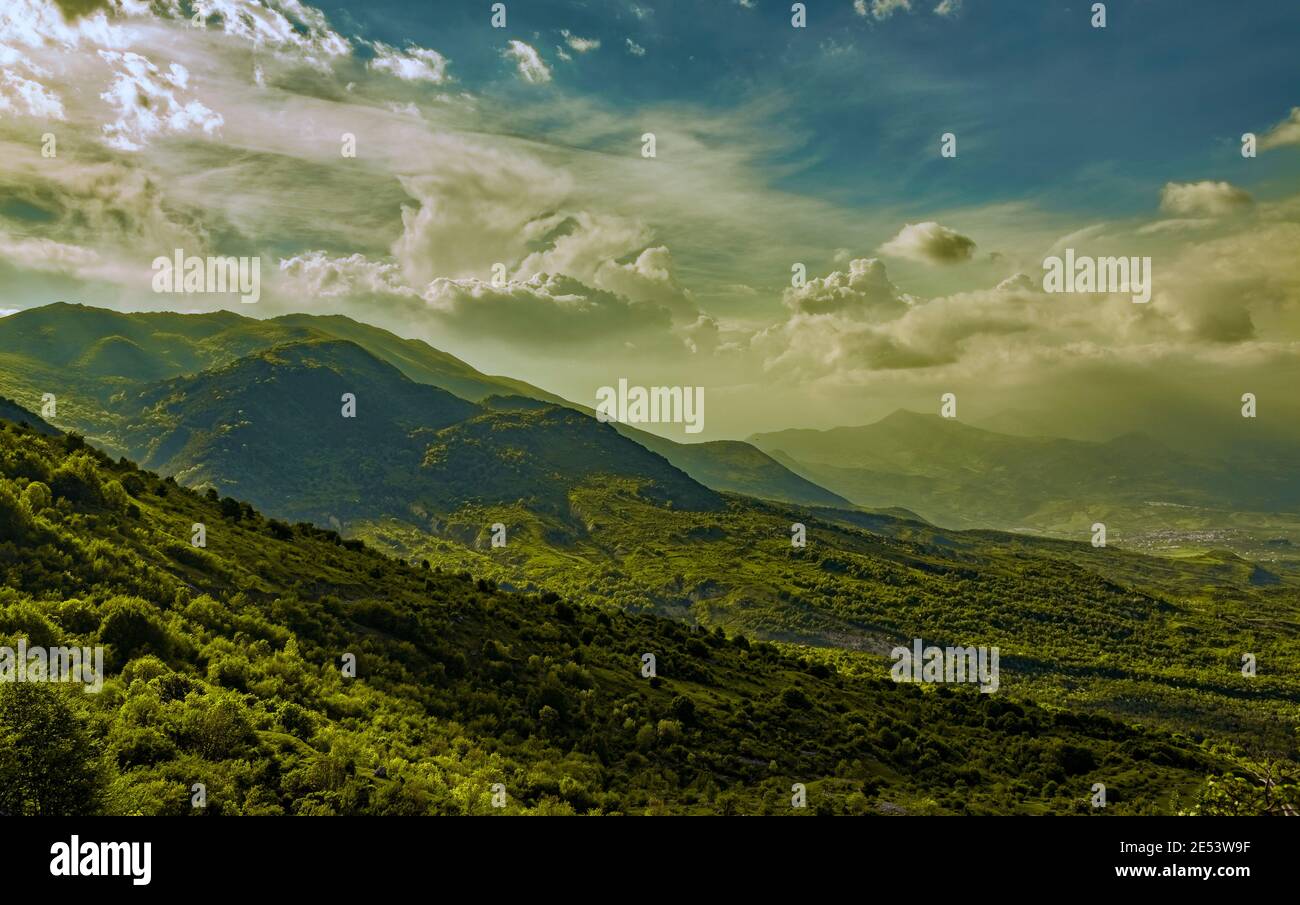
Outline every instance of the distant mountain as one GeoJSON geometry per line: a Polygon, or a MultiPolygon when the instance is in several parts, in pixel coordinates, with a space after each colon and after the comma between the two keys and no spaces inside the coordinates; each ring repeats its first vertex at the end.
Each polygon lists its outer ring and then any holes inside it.
{"type": "MultiPolygon", "coordinates": [[[[529,399],[592,414],[592,410],[517,379],[488,375],[422,341],[404,338],[343,316],[296,314],[260,320],[225,311],[208,314],[122,313],[80,305],[59,303],[22,311],[0,320],[0,391],[20,399],[39,399],[43,392],[56,391],[67,400],[60,410],[67,422],[106,449],[122,455],[135,454],[141,436],[123,400],[135,397],[149,384],[224,366],[258,352],[294,343],[340,340],[354,344],[417,383],[438,387],[471,402],[529,399]]],[[[737,440],[684,445],[619,423],[614,430],[660,455],[693,478],[712,489],[810,505],[851,505],[847,500],[790,471],[770,457],[737,440]]],[[[187,467],[150,458],[160,468],[187,467]]]]}
{"type": "Polygon", "coordinates": [[[1174,519],[1212,511],[1294,513],[1300,508],[1300,473],[1282,463],[1264,459],[1227,461],[1180,452],[1144,434],[1128,434],[1103,443],[1001,434],[942,417],[900,410],[873,424],[824,430],[791,430],[753,435],[751,442],[791,470],[867,508],[905,507],[936,523],[958,527],[983,527],[1084,535],[1095,520],[1114,512],[1121,530],[1137,523],[1154,531],[1164,520],[1172,530],[1174,519]]]}
{"type": "Polygon", "coordinates": [[[700,443],[679,443],[621,424],[615,424],[619,433],[660,454],[704,485],[717,489],[757,497],[813,506],[854,506],[849,500],[796,473],[785,465],[749,443],[737,441],[712,441],[700,443]]]}

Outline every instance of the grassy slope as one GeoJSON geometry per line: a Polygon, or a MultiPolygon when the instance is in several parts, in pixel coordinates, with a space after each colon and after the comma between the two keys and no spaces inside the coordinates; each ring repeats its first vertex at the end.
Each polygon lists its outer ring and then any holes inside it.
{"type": "Polygon", "coordinates": [[[631,481],[582,485],[570,493],[570,520],[546,519],[518,506],[468,506],[441,520],[432,530],[392,518],[350,526],[359,535],[409,556],[436,555],[520,587],[548,587],[587,601],[607,601],[782,641],[859,652],[871,674],[886,675],[888,663],[879,656],[917,636],[936,643],[1001,647],[1004,685],[1024,694],[1224,738],[1240,735],[1280,751],[1289,751],[1300,716],[1300,594],[1294,585],[1255,585],[1256,567],[1239,559],[1162,560],[1086,545],[986,533],[953,533],[916,523],[836,510],[804,511],[729,496],[723,510],[695,512],[650,505],[631,481]],[[503,550],[464,541],[497,520],[510,527],[510,540],[503,550]],[[1240,674],[1241,653],[1251,652],[1268,668],[1249,680],[1240,674]],[[808,547],[792,549],[789,525],[797,519],[809,525],[808,547]]]}
{"type": "Polygon", "coordinates": [[[1158,813],[1188,801],[1206,773],[1226,766],[1224,759],[1175,736],[963,689],[928,689],[849,675],[784,654],[772,646],[600,606],[570,606],[556,598],[503,593],[482,580],[409,566],[317,528],[270,522],[248,508],[226,516],[214,501],[67,441],[0,422],[0,643],[105,644],[111,678],[98,696],[41,685],[0,685],[0,773],[7,807],[28,813],[54,798],[24,798],[25,781],[48,791],[50,777],[38,771],[53,739],[78,736],[95,761],[72,808],[141,813],[188,813],[191,783],[207,785],[208,810],[221,813],[491,813],[492,783],[504,783],[512,812],[701,813],[921,812],[1084,813],[1094,781],[1110,788],[1109,813],[1158,813]],[[16,695],[63,714],[45,727],[7,722],[16,695]],[[788,806],[795,781],[808,785],[809,811],[788,806]],[[658,657],[658,680],[640,677],[641,655],[658,657]],[[195,522],[207,525],[207,549],[188,544],[195,522]],[[338,665],[348,652],[357,658],[357,678],[343,678],[338,665]]]}

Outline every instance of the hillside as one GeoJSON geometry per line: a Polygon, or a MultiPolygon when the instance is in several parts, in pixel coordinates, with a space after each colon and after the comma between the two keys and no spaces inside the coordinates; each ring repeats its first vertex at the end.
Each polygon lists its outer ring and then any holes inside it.
{"type": "Polygon", "coordinates": [[[58,431],[38,416],[8,399],[0,396],[0,419],[21,424],[25,424],[37,432],[49,435],[56,435],[58,431]]]}
{"type": "Polygon", "coordinates": [[[905,507],[938,524],[964,528],[990,528],[1086,539],[1094,522],[1106,523],[1113,543],[1162,552],[1227,548],[1269,562],[1287,558],[1300,567],[1300,558],[1286,556],[1287,547],[1300,541],[1300,478],[1282,459],[1240,456],[1230,461],[1188,454],[1142,434],[1127,434],[1102,443],[1051,438],[1010,436],[937,416],[899,411],[873,424],[824,430],[791,430],[755,435],[749,440],[789,469],[867,508],[905,507]]]}
{"type": "Polygon", "coordinates": [[[1108,783],[1108,813],[1160,813],[1194,802],[1208,775],[1241,767],[1180,737],[962,688],[924,694],[918,686],[856,676],[785,654],[773,646],[656,618],[496,590],[490,582],[395,561],[329,531],[267,519],[246,505],[232,508],[84,447],[76,437],[51,438],[0,422],[0,643],[104,645],[108,676],[101,693],[33,682],[0,684],[0,808],[9,813],[190,814],[194,782],[204,784],[207,814],[764,813],[1086,813],[1093,781],[1108,783]],[[808,809],[790,807],[792,783],[806,785],[808,809]],[[207,549],[189,545],[193,523],[207,525],[207,549]],[[640,675],[644,653],[656,655],[657,677],[640,675]],[[340,667],[355,656],[355,678],[340,667]]]}

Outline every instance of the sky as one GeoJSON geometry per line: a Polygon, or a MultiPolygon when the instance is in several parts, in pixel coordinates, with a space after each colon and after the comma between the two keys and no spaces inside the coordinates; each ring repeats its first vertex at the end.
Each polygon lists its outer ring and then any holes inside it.
{"type": "Polygon", "coordinates": [[[1300,144],[1300,3],[1266,0],[1233,6],[1206,0],[1125,0],[1107,3],[1103,28],[1091,3],[1032,0],[843,0],[803,3],[804,27],[794,27],[792,4],[755,1],[505,2],[502,28],[489,2],[299,2],[295,0],[0,0],[0,312],[65,300],[126,310],[235,310],[242,314],[340,313],[428,342],[488,372],[511,375],[591,406],[601,385],[705,386],[705,432],[685,438],[676,424],[656,428],[675,439],[741,438],[757,431],[867,423],[900,408],[938,412],[942,393],[956,393],[959,419],[1011,430],[1101,439],[1141,429],[1180,445],[1239,430],[1242,393],[1259,397],[1256,437],[1300,431],[1300,144]],[[264,285],[256,305],[229,294],[157,294],[150,263],[174,253],[257,257],[264,285]],[[1152,258],[1151,301],[1141,305],[1122,292],[1044,293],[1044,258],[1065,253],[1152,258]],[[1258,153],[1242,156],[1242,134],[1254,134],[1258,153]],[[945,132],[955,138],[955,156],[940,153],[945,132]]]}

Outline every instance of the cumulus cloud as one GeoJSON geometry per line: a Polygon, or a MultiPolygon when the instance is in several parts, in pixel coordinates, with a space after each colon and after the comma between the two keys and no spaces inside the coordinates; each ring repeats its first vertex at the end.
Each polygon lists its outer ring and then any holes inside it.
{"type": "Polygon", "coordinates": [[[1259,139],[1259,148],[1264,151],[1288,145],[1300,145],[1300,107],[1293,107],[1288,117],[1275,125],[1259,139]]]}
{"type": "MultiPolygon", "coordinates": [[[[321,302],[347,302],[391,314],[394,307],[435,321],[441,328],[479,339],[491,338],[538,350],[614,341],[621,343],[641,335],[650,344],[672,339],[671,316],[666,309],[653,304],[634,301],[591,286],[567,275],[540,273],[526,280],[436,279],[420,289],[409,286],[396,262],[372,261],[359,254],[333,258],[319,250],[281,260],[275,292],[298,308],[321,302]]],[[[697,342],[707,341],[707,328],[692,324],[691,335],[697,342]]]]}
{"type": "Polygon", "coordinates": [[[912,11],[911,0],[873,0],[868,4],[867,0],[854,0],[854,10],[860,16],[865,17],[869,14],[877,20],[883,20],[900,11],[912,11]]]}
{"type": "MultiPolygon", "coordinates": [[[[204,0],[203,9],[210,27],[219,26],[227,34],[238,38],[259,49],[269,50],[283,56],[290,56],[319,68],[327,67],[331,61],[351,55],[352,45],[346,38],[331,28],[324,13],[297,0],[204,0]]],[[[173,13],[183,18],[189,18],[186,11],[173,3],[173,13]]]]}
{"type": "Polygon", "coordinates": [[[409,46],[403,51],[379,42],[375,42],[371,45],[374,55],[367,65],[371,70],[388,73],[403,81],[424,82],[435,84],[442,84],[447,81],[447,59],[437,51],[416,46],[409,46]]]}
{"type": "Polygon", "coordinates": [[[552,78],[552,71],[535,48],[524,42],[511,39],[503,54],[506,58],[513,61],[520,77],[525,81],[531,84],[537,84],[550,82],[552,78]]]}
{"type": "Polygon", "coordinates": [[[645,48],[634,41],[630,37],[626,39],[626,50],[632,55],[638,57],[644,57],[647,52],[645,48]]]}
{"type": "Polygon", "coordinates": [[[907,309],[909,301],[889,279],[883,262],[871,258],[851,260],[848,272],[834,271],[824,277],[809,280],[801,287],[791,287],[784,290],[783,301],[786,307],[797,314],[840,314],[856,320],[880,321],[895,318],[907,309]]]}
{"type": "Polygon", "coordinates": [[[600,39],[595,39],[583,38],[572,33],[567,29],[563,29],[561,33],[568,47],[578,53],[586,53],[598,49],[601,45],[600,39]]]}
{"type": "Polygon", "coordinates": [[[106,144],[120,151],[139,151],[156,135],[198,132],[210,135],[223,125],[224,119],[195,98],[184,98],[182,92],[189,87],[189,73],[184,66],[173,62],[165,72],[146,57],[135,53],[100,50],[98,55],[115,70],[113,82],[101,96],[117,113],[117,120],[103,125],[106,144]]]}
{"type": "Polygon", "coordinates": [[[913,260],[923,263],[944,265],[963,262],[972,258],[976,245],[973,240],[933,221],[914,224],[906,224],[896,236],[880,247],[880,251],[885,255],[913,260]]]}
{"type": "Polygon", "coordinates": [[[444,137],[433,144],[433,166],[423,172],[400,178],[404,189],[419,205],[402,207],[402,234],[393,249],[411,283],[421,285],[437,277],[466,278],[488,278],[494,264],[512,265],[526,256],[532,243],[545,239],[564,218],[555,214],[570,192],[572,181],[566,173],[554,169],[529,156],[444,137]]]}
{"type": "Polygon", "coordinates": [[[1162,190],[1160,209],[1180,217],[1215,217],[1228,215],[1249,207],[1253,204],[1253,199],[1247,192],[1224,181],[1212,181],[1206,180],[1193,183],[1167,183],[1162,190]]]}
{"type": "Polygon", "coordinates": [[[490,336],[534,347],[553,347],[605,342],[623,343],[641,334],[657,342],[670,335],[671,319],[667,310],[654,305],[630,301],[608,292],[591,287],[569,276],[540,273],[525,281],[511,281],[499,286],[482,280],[434,280],[423,296],[431,313],[462,330],[478,336],[490,336]]]}

